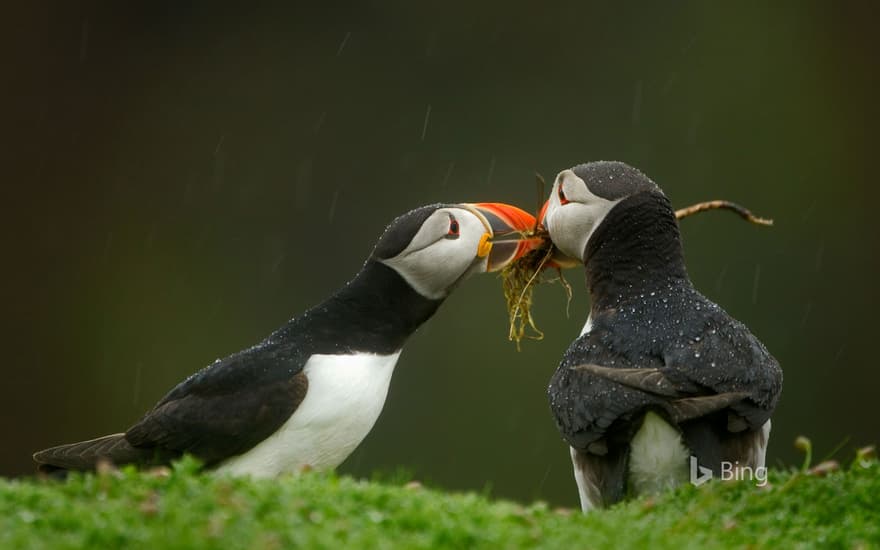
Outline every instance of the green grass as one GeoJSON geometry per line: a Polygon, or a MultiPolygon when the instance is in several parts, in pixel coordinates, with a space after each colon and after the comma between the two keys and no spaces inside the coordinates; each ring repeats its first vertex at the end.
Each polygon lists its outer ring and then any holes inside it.
{"type": "Polygon", "coordinates": [[[586,515],[568,510],[554,510],[541,502],[525,506],[506,501],[494,501],[479,494],[451,494],[431,489],[372,482],[312,473],[273,481],[221,478],[199,474],[195,462],[185,459],[164,477],[127,470],[96,475],[75,475],[65,482],[34,480],[0,480],[0,548],[295,548],[486,548],[755,547],[874,547],[880,545],[880,466],[873,460],[821,477],[795,472],[770,474],[770,486],[760,489],[749,482],[712,482],[697,488],[689,485],[657,498],[638,500],[586,515]]]}

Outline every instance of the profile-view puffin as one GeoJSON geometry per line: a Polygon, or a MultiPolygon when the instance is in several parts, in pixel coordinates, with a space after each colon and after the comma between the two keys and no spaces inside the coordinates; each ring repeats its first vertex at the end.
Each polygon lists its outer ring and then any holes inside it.
{"type": "Polygon", "coordinates": [[[117,464],[162,465],[188,452],[218,472],[268,477],[308,468],[329,470],[339,465],[367,435],[381,413],[395,364],[408,337],[434,314],[448,294],[471,273],[497,271],[526,252],[533,244],[519,237],[534,226],[535,218],[518,208],[500,203],[440,204],[418,208],[395,219],[387,228],[358,274],[332,296],[290,321],[256,345],[211,363],[176,386],[145,416],[125,432],[43,450],[33,454],[42,471],[93,469],[101,459],[117,464]]]}
{"type": "Polygon", "coordinates": [[[560,172],[541,215],[552,240],[559,251],[584,263],[592,309],[581,334],[568,349],[549,383],[548,396],[558,429],[568,443],[583,510],[610,505],[626,497],[655,493],[687,480],[693,464],[721,476],[722,468],[763,467],[773,412],[781,393],[782,370],[764,346],[748,329],[695,289],[686,272],[678,224],[673,210],[661,189],[640,171],[621,162],[591,162],[560,172]]]}

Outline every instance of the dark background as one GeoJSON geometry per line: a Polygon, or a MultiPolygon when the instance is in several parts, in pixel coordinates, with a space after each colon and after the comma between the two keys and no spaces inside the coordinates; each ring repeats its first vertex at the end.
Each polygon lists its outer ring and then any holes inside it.
{"type": "MultiPolygon", "coordinates": [[[[429,202],[496,200],[536,207],[535,170],[551,179],[562,169],[587,160],[620,159],[641,168],[663,187],[676,207],[711,198],[733,199],[777,221],[771,229],[750,226],[723,212],[683,221],[688,267],[698,288],[752,328],[784,366],[786,387],[776,414],[768,461],[774,465],[799,460],[791,442],[799,433],[812,437],[820,458],[847,438],[851,445],[877,442],[877,257],[876,240],[877,18],[871,9],[843,3],[583,3],[567,8],[526,3],[376,3],[230,7],[172,2],[62,3],[4,10],[3,120],[3,356],[0,386],[0,475],[31,473],[32,450],[125,429],[180,379],[214,359],[248,346],[341,285],[358,270],[381,231],[394,216],[429,202]]],[[[449,489],[491,489],[498,496],[576,504],[568,454],[550,418],[544,388],[564,349],[579,332],[589,307],[580,269],[568,274],[576,292],[569,319],[559,287],[539,288],[535,315],[548,336],[517,351],[509,341],[500,283],[494,276],[475,277],[462,287],[409,343],[397,367],[385,411],[370,436],[340,470],[359,476],[402,468],[449,489]]]]}

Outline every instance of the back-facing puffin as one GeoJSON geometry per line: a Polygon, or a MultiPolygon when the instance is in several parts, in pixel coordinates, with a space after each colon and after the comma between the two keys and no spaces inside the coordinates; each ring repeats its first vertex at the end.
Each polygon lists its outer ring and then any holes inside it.
{"type": "Polygon", "coordinates": [[[360,272],[334,295],[285,324],[257,345],[215,361],[176,386],[146,415],[126,432],[38,451],[33,457],[43,471],[93,469],[101,459],[117,464],[160,465],[189,452],[219,472],[266,477],[307,468],[332,469],[339,465],[368,434],[382,410],[395,364],[408,337],[433,314],[455,286],[474,272],[496,271],[523,254],[532,244],[518,237],[534,225],[534,217],[517,208],[499,203],[432,205],[418,208],[395,219],[382,235],[360,272]]]}
{"type": "Polygon", "coordinates": [[[584,263],[592,310],[579,338],[569,347],[549,384],[548,395],[557,426],[569,445],[583,510],[612,504],[627,496],[654,493],[687,480],[692,463],[720,475],[723,462],[735,467],[764,467],[771,417],[782,388],[782,371],[776,361],[746,327],[694,289],[686,271],[677,220],[667,198],[656,184],[639,171],[621,162],[593,162],[562,171],[557,177],[543,213],[543,221],[556,248],[584,263]]]}

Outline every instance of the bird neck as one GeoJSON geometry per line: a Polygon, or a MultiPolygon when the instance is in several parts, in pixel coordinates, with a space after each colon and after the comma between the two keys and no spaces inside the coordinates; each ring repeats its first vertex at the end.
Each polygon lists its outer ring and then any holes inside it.
{"type": "Polygon", "coordinates": [[[341,353],[362,352],[382,354],[389,354],[400,350],[408,337],[436,312],[443,300],[431,300],[418,293],[392,268],[370,259],[355,277],[328,299],[311,309],[291,323],[309,331],[312,344],[318,353],[341,353]]]}
{"type": "Polygon", "coordinates": [[[646,292],[683,284],[690,284],[685,266],[678,224],[675,215],[667,198],[659,192],[642,192],[625,199],[611,210],[589,239],[584,254],[587,283],[591,296],[593,312],[615,307],[620,303],[646,292]]]}

